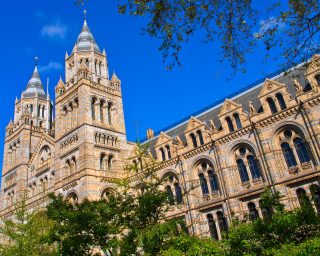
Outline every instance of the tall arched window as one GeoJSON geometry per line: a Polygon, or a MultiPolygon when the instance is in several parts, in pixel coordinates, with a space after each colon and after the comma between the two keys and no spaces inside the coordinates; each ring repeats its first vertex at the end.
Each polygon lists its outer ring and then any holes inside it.
{"type": "Polygon", "coordinates": [[[272,217],[273,210],[270,206],[266,207],[262,205],[261,201],[259,201],[259,207],[260,207],[263,219],[270,219],[271,215],[272,217]]]}
{"type": "Polygon", "coordinates": [[[231,117],[226,117],[225,119],[226,121],[230,132],[233,132],[234,131],[234,127],[231,119],[229,118],[231,117]]]}
{"type": "Polygon", "coordinates": [[[296,166],[297,164],[294,154],[290,146],[287,142],[285,142],[281,144],[282,151],[286,161],[288,168],[290,168],[296,166]]]}
{"type": "Polygon", "coordinates": [[[303,163],[310,162],[310,157],[304,143],[303,142],[301,138],[296,138],[293,140],[294,144],[299,160],[301,164],[303,163]]]}
{"type": "Polygon", "coordinates": [[[315,80],[316,80],[318,85],[320,85],[320,74],[318,74],[315,76],[315,80]]]}
{"type": "Polygon", "coordinates": [[[259,214],[254,203],[253,202],[249,202],[251,203],[248,203],[249,215],[250,220],[252,220],[252,221],[257,219],[258,217],[259,219],[259,214]]]}
{"type": "Polygon", "coordinates": [[[75,157],[72,157],[71,162],[71,173],[75,173],[76,171],[76,161],[75,157]]]}
{"type": "Polygon", "coordinates": [[[280,107],[282,111],[283,110],[286,109],[286,104],[283,97],[281,93],[277,93],[276,96],[277,99],[280,107]]]}
{"type": "Polygon", "coordinates": [[[92,118],[94,121],[96,117],[95,108],[96,100],[97,99],[93,98],[91,100],[91,112],[92,118]]]}
{"type": "Polygon", "coordinates": [[[192,141],[194,149],[195,148],[198,146],[197,143],[197,141],[195,136],[192,132],[190,135],[190,137],[192,141]]]}
{"type": "Polygon", "coordinates": [[[111,125],[112,125],[112,109],[113,105],[110,101],[108,104],[107,111],[108,109],[108,124],[111,125]]]}
{"type": "Polygon", "coordinates": [[[296,192],[299,203],[301,207],[305,205],[309,205],[308,206],[311,204],[309,199],[307,195],[305,190],[301,188],[298,188],[296,192]]]}
{"type": "Polygon", "coordinates": [[[248,163],[252,178],[255,179],[256,179],[260,177],[260,173],[258,165],[256,160],[253,155],[249,155],[247,158],[248,163]]]}
{"type": "Polygon", "coordinates": [[[169,145],[167,145],[165,146],[167,153],[168,159],[171,159],[171,153],[169,145]]]}
{"type": "Polygon", "coordinates": [[[71,173],[71,163],[69,159],[66,161],[66,175],[70,175],[71,173]]]}
{"type": "Polygon", "coordinates": [[[219,238],[217,230],[216,224],[213,218],[212,214],[208,214],[207,217],[208,224],[209,228],[210,235],[212,239],[218,240],[219,238]]]}
{"type": "Polygon", "coordinates": [[[108,170],[111,170],[112,168],[113,160],[113,156],[111,155],[109,155],[108,160],[108,170]]]}
{"type": "Polygon", "coordinates": [[[242,182],[246,182],[249,181],[249,177],[248,174],[247,169],[242,159],[239,159],[235,162],[237,162],[237,165],[240,176],[240,178],[242,182]]]}
{"type": "Polygon", "coordinates": [[[162,161],[165,161],[166,159],[165,153],[163,148],[161,148],[159,149],[162,159],[162,161]]]}
{"type": "Polygon", "coordinates": [[[107,168],[107,158],[105,154],[101,154],[100,159],[100,170],[101,170],[105,171],[107,168]]]}
{"type": "Polygon", "coordinates": [[[103,122],[104,118],[104,102],[102,99],[100,102],[100,121],[103,122]]]}
{"type": "Polygon", "coordinates": [[[202,137],[202,133],[199,129],[197,132],[197,134],[199,138],[200,145],[203,145],[204,144],[203,135],[202,137]]]}
{"type": "Polygon", "coordinates": [[[203,173],[200,173],[199,175],[200,183],[203,196],[204,195],[210,194],[209,193],[209,191],[207,181],[203,173]]]}
{"type": "Polygon", "coordinates": [[[219,188],[216,174],[212,171],[214,170],[209,170],[208,173],[209,180],[211,188],[211,190],[213,193],[219,190],[219,188]]]}
{"type": "Polygon", "coordinates": [[[228,230],[228,226],[227,221],[223,213],[224,212],[218,211],[217,214],[218,224],[221,232],[227,232],[228,230]]]}
{"type": "Polygon", "coordinates": [[[233,116],[238,129],[241,129],[242,127],[241,121],[238,113],[234,113],[234,115],[233,116]]]}
{"type": "Polygon", "coordinates": [[[274,114],[278,112],[277,108],[272,98],[267,98],[267,102],[271,111],[272,114],[274,114]]]}
{"type": "Polygon", "coordinates": [[[182,192],[181,189],[180,185],[176,182],[174,185],[176,196],[177,205],[178,204],[182,204],[183,202],[182,192]]]}
{"type": "Polygon", "coordinates": [[[174,195],[170,186],[168,185],[166,188],[168,200],[169,204],[173,205],[174,203],[174,195]]]}
{"type": "Polygon", "coordinates": [[[319,186],[314,184],[310,186],[310,189],[312,196],[313,201],[315,206],[317,210],[317,213],[320,214],[320,190],[319,186]]]}

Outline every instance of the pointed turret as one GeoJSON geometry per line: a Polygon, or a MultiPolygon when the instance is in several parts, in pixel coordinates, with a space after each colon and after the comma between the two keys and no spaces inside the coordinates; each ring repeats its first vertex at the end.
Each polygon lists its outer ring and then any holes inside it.
{"type": "Polygon", "coordinates": [[[120,82],[120,80],[116,74],[114,70],[111,80],[113,82],[120,82]]]}
{"type": "Polygon", "coordinates": [[[27,85],[27,87],[25,91],[23,92],[22,97],[25,98],[35,97],[37,96],[42,98],[46,98],[46,97],[42,82],[39,75],[38,70],[37,64],[36,64],[32,75],[27,85]]]}
{"type": "Polygon", "coordinates": [[[100,49],[95,40],[89,28],[86,19],[86,15],[84,19],[84,25],[83,23],[82,29],[79,35],[75,46],[73,51],[79,51],[77,52],[87,51],[91,51],[92,47],[93,49],[93,50],[99,53],[101,53],[100,49]]]}
{"type": "Polygon", "coordinates": [[[55,91],[57,95],[61,95],[65,91],[66,87],[63,81],[61,75],[57,85],[55,89],[55,91]]]}

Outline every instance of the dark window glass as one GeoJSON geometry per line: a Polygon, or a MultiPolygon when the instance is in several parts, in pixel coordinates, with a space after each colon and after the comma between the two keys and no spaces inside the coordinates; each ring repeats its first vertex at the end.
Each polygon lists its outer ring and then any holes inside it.
{"type": "Polygon", "coordinates": [[[249,181],[249,178],[247,170],[245,165],[242,159],[238,159],[237,162],[238,169],[240,176],[240,178],[242,182],[246,182],[249,181]]]}
{"type": "Polygon", "coordinates": [[[170,186],[167,186],[166,189],[168,200],[169,204],[173,205],[174,203],[174,196],[172,190],[170,186]]]}
{"type": "Polygon", "coordinates": [[[209,194],[209,191],[207,181],[203,173],[200,173],[199,175],[200,183],[202,191],[202,194],[205,195],[209,194]]]}
{"type": "Polygon", "coordinates": [[[212,239],[218,240],[219,239],[217,229],[216,224],[214,220],[212,215],[208,213],[207,218],[209,229],[210,235],[212,239]]]}
{"type": "Polygon", "coordinates": [[[294,145],[299,159],[300,163],[305,163],[310,161],[310,158],[307,150],[306,147],[301,138],[295,138],[294,141],[294,145]]]}
{"type": "Polygon", "coordinates": [[[174,184],[175,189],[176,197],[177,204],[182,204],[183,202],[183,200],[181,188],[179,184],[177,183],[174,184]]]}
{"type": "Polygon", "coordinates": [[[226,120],[230,133],[231,132],[235,131],[234,130],[233,124],[230,118],[231,117],[226,117],[225,121],[226,120]]]}
{"type": "Polygon", "coordinates": [[[287,109],[286,108],[286,104],[283,97],[281,93],[277,93],[279,94],[276,94],[276,97],[280,106],[281,110],[287,109]]]}
{"type": "Polygon", "coordinates": [[[197,145],[197,141],[195,136],[192,132],[190,135],[193,145],[194,149],[195,148],[199,145],[197,145]]]}
{"type": "Polygon", "coordinates": [[[289,144],[285,142],[281,144],[282,151],[286,161],[288,168],[290,168],[296,166],[297,164],[295,157],[291,148],[289,144]]]}
{"type": "Polygon", "coordinates": [[[260,177],[260,174],[258,166],[257,161],[254,157],[255,156],[249,155],[247,158],[248,163],[252,178],[255,179],[260,177]]]}
{"type": "Polygon", "coordinates": [[[233,116],[234,118],[238,129],[241,129],[242,127],[241,121],[239,116],[236,112],[233,116]]]}
{"type": "Polygon", "coordinates": [[[204,144],[203,135],[202,137],[202,132],[199,130],[198,132],[197,130],[197,134],[199,138],[200,145],[203,145],[204,144]]]}
{"type": "Polygon", "coordinates": [[[163,148],[160,148],[161,158],[162,156],[162,161],[165,161],[166,159],[165,153],[163,148]]]}
{"type": "Polygon", "coordinates": [[[211,188],[211,191],[214,192],[218,191],[219,189],[217,178],[216,174],[211,170],[208,171],[209,180],[211,188]]]}
{"type": "Polygon", "coordinates": [[[223,213],[221,211],[217,212],[217,214],[218,224],[221,232],[227,232],[228,230],[228,226],[226,218],[225,218],[223,213]]]}
{"type": "Polygon", "coordinates": [[[278,112],[277,108],[273,100],[274,99],[268,98],[267,101],[272,114],[274,114],[278,112]]]}
{"type": "Polygon", "coordinates": [[[258,217],[259,219],[259,215],[258,212],[254,203],[250,202],[249,204],[248,202],[249,216],[250,220],[252,220],[252,221],[257,219],[258,217]]]}

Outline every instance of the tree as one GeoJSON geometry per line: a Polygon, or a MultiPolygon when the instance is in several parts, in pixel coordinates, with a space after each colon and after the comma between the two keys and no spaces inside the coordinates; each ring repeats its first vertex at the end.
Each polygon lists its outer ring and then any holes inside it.
{"type": "Polygon", "coordinates": [[[1,240],[0,249],[0,255],[5,256],[39,256],[43,255],[48,256],[53,255],[57,255],[57,252],[55,244],[49,244],[49,234],[53,227],[52,221],[48,220],[44,211],[36,210],[32,212],[29,211],[26,204],[26,196],[21,196],[14,205],[15,209],[11,217],[2,220],[3,224],[0,229],[1,240]]]}
{"type": "MultiPolygon", "coordinates": [[[[180,65],[179,54],[183,46],[197,31],[203,35],[204,42],[215,42],[215,46],[220,46],[220,60],[226,61],[234,71],[240,70],[245,71],[246,55],[262,42],[265,46],[265,56],[272,56],[271,50],[280,47],[281,54],[276,53],[273,57],[282,56],[284,60],[281,68],[287,68],[308,59],[314,54],[319,52],[320,5],[318,0],[289,0],[285,1],[275,0],[258,4],[254,1],[248,0],[229,0],[225,1],[215,0],[133,0],[118,0],[118,9],[121,14],[129,14],[133,16],[146,16],[148,21],[144,29],[144,33],[161,40],[160,51],[162,51],[164,60],[168,63],[167,67],[171,69],[176,64],[180,65]]],[[[86,0],[76,0],[77,5],[86,0]]]]}

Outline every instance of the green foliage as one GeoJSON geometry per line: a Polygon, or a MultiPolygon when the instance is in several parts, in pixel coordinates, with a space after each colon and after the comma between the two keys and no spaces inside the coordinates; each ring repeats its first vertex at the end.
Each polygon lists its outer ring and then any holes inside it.
{"type": "Polygon", "coordinates": [[[1,240],[0,249],[0,255],[5,256],[44,256],[57,255],[57,252],[55,244],[49,244],[49,234],[53,227],[53,223],[48,219],[43,211],[39,211],[29,212],[26,203],[26,199],[23,195],[15,204],[14,214],[10,218],[4,219],[0,229],[1,240]]]}

